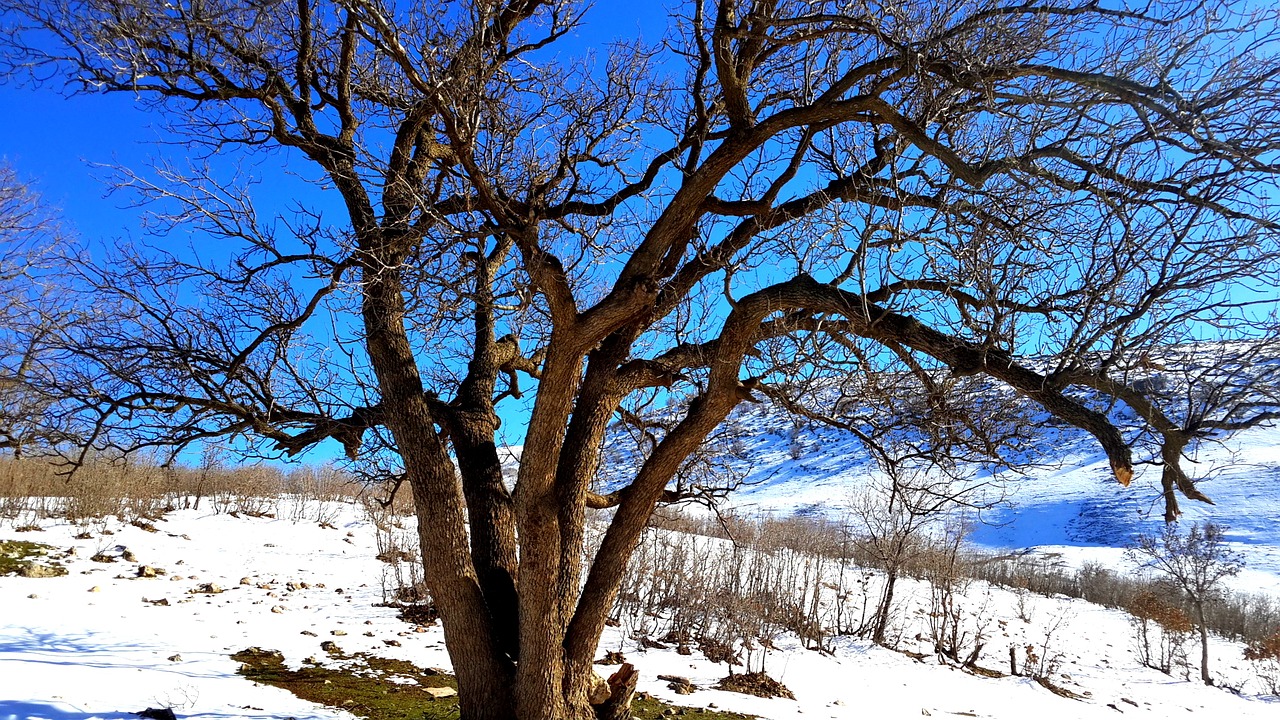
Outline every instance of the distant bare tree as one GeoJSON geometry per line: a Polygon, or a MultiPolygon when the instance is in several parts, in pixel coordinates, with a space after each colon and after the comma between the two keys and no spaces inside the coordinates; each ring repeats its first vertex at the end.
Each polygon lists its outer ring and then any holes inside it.
{"type": "Polygon", "coordinates": [[[0,164],[0,448],[21,456],[24,449],[56,442],[60,436],[50,425],[45,412],[50,401],[38,389],[51,370],[46,353],[48,336],[54,333],[57,324],[67,320],[59,315],[66,302],[54,290],[49,263],[51,246],[59,240],[55,219],[39,198],[11,167],[0,164]]]}
{"type": "MultiPolygon", "coordinates": [[[[1153,399],[1117,370],[1203,336],[1251,345],[1276,335],[1269,313],[1280,279],[1276,185],[1280,124],[1277,11],[1224,2],[1173,2],[1136,8],[1084,0],[871,3],[841,0],[722,0],[684,4],[662,44],[625,40],[592,53],[562,42],[590,16],[566,0],[469,0],[424,4],[353,0],[21,0],[2,0],[8,72],[75,92],[127,93],[167,119],[191,148],[193,168],[126,173],[161,241],[121,248],[110,261],[74,264],[97,313],[58,336],[69,370],[49,379],[60,421],[80,427],[91,446],[133,451],[228,436],[260,439],[259,452],[296,454],[327,439],[413,489],[426,574],[458,676],[463,718],[589,718],[592,659],[633,547],[686,461],[739,404],[806,378],[811,392],[787,397],[829,416],[822,393],[845,378],[918,377],[917,392],[895,405],[895,419],[934,417],[935,428],[986,422],[955,395],[968,378],[1011,390],[1097,439],[1120,483],[1132,479],[1135,452],[1166,467],[1169,513],[1177,514],[1175,492],[1199,496],[1181,477],[1179,438],[1214,428],[1166,425],[1142,404],[1153,399]],[[649,431],[634,473],[604,495],[593,492],[609,422],[651,402],[669,406],[670,421],[649,431]],[[279,159],[320,198],[273,217],[212,155],[279,159]],[[498,453],[498,402],[535,393],[514,493],[503,482],[498,453]],[[614,508],[599,550],[583,563],[585,513],[614,508]],[[1115,401],[1133,406],[1149,436],[1126,436],[1106,415],[1115,401]],[[165,231],[208,238],[207,259],[162,244],[165,231]]],[[[1217,416],[1224,431],[1266,420],[1268,408],[1217,416]]],[[[1245,409],[1256,387],[1243,386],[1214,402],[1245,409]]]]}
{"type": "Polygon", "coordinates": [[[1239,573],[1243,566],[1243,559],[1225,544],[1225,527],[1213,523],[1193,524],[1184,536],[1174,523],[1167,523],[1158,535],[1141,535],[1129,553],[1134,559],[1165,576],[1181,590],[1191,607],[1201,643],[1201,678],[1205,685],[1213,685],[1210,669],[1208,634],[1205,611],[1207,605],[1221,598],[1223,591],[1223,580],[1239,573]]]}

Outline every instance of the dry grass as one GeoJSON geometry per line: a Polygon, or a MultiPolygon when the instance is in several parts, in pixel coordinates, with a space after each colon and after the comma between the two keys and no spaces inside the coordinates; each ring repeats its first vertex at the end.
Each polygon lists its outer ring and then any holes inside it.
{"type": "Polygon", "coordinates": [[[213,464],[197,467],[164,467],[139,461],[93,459],[68,477],[64,468],[41,459],[0,458],[0,521],[17,526],[32,525],[53,517],[79,522],[113,516],[129,521],[154,519],[173,509],[191,509],[285,518],[297,522],[332,522],[335,511],[334,501],[353,501],[365,494],[364,488],[344,473],[332,467],[301,467],[288,470],[265,465],[230,467],[213,464]]]}

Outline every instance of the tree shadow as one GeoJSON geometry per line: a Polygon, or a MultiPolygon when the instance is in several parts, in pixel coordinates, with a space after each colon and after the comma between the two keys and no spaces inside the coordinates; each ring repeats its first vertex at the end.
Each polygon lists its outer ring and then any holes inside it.
{"type": "Polygon", "coordinates": [[[0,700],[0,720],[137,720],[137,716],[129,712],[87,712],[79,710],[67,710],[56,705],[37,702],[25,702],[0,700]]]}

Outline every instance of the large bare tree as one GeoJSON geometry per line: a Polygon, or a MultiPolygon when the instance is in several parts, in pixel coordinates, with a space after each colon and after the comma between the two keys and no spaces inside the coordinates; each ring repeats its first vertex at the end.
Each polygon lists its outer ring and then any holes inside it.
{"type": "MultiPolygon", "coordinates": [[[[112,261],[76,267],[98,313],[59,339],[70,371],[59,375],[62,419],[79,423],[89,444],[131,449],[237,435],[290,455],[330,439],[398,476],[414,494],[427,577],[458,677],[464,718],[589,718],[592,658],[630,553],[655,507],[689,485],[671,482],[739,402],[766,396],[833,418],[799,388],[914,387],[895,412],[953,436],[942,445],[981,449],[991,423],[970,380],[1000,384],[1095,438],[1126,485],[1137,460],[1161,464],[1169,514],[1177,515],[1176,493],[1203,499],[1180,462],[1189,442],[1271,417],[1251,388],[1225,381],[1197,393],[1218,400],[1178,414],[1136,374],[1174,344],[1207,338],[1249,348],[1274,340],[1280,87],[1276,13],[1225,2],[965,1],[726,0],[685,3],[660,44],[626,40],[587,49],[591,14],[569,2],[534,0],[384,3],[376,0],[4,0],[8,71],[78,93],[126,93],[151,106],[190,145],[193,162],[122,177],[150,205],[149,226],[162,236],[203,238],[204,259],[163,240],[123,248],[112,261]],[[282,163],[315,185],[288,213],[264,213],[214,154],[282,163]],[[514,491],[502,482],[496,405],[523,392],[535,393],[514,491]],[[646,441],[636,469],[619,485],[597,488],[602,442],[615,418],[641,429],[646,441]],[[596,509],[613,508],[600,549],[584,560],[584,521],[596,509]],[[1144,432],[1125,434],[1106,414],[1115,402],[1131,407],[1144,432]],[[642,410],[665,403],[664,423],[642,410]]],[[[875,442],[875,417],[846,425],[875,442]]]]}

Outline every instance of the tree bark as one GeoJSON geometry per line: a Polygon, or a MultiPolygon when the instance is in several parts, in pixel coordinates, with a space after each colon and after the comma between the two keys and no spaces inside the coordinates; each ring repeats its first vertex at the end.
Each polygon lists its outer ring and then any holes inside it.
{"type": "Polygon", "coordinates": [[[428,404],[404,324],[403,290],[393,258],[376,258],[365,267],[363,309],[369,357],[379,380],[387,422],[402,458],[413,495],[426,580],[441,617],[445,640],[458,679],[460,710],[468,720],[505,720],[511,717],[511,663],[500,650],[469,551],[462,490],[428,404]]]}

